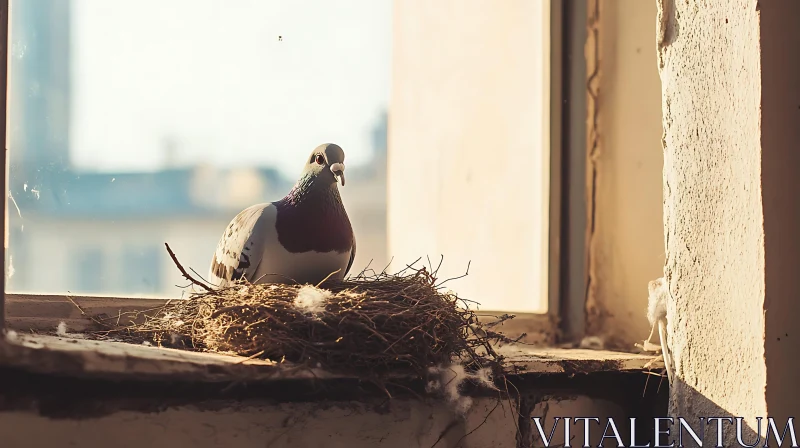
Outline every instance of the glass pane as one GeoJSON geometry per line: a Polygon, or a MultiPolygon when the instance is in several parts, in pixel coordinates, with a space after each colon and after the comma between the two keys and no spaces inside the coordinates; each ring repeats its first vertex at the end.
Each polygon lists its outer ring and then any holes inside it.
{"type": "Polygon", "coordinates": [[[8,292],[177,297],[182,291],[174,285],[185,284],[163,247],[168,242],[184,265],[206,277],[216,244],[230,220],[248,205],[280,199],[291,188],[312,149],[323,142],[340,144],[347,153],[347,185],[340,190],[358,238],[357,266],[386,263],[386,149],[391,47],[391,0],[236,0],[18,0],[12,2],[10,76],[10,234],[8,292]]]}
{"type": "Polygon", "coordinates": [[[184,281],[163,248],[167,241],[185,266],[206,277],[217,242],[231,219],[246,206],[280,199],[291,189],[313,147],[326,142],[339,143],[347,153],[347,185],[340,190],[359,244],[353,274],[369,265],[380,270],[393,258],[392,271],[418,259],[445,257],[440,277],[459,276],[471,261],[469,277],[447,284],[464,297],[484,304],[482,308],[523,312],[546,312],[548,295],[549,119],[549,2],[545,1],[239,0],[12,0],[10,74],[11,231],[8,291],[25,292],[179,297],[184,281]]]}

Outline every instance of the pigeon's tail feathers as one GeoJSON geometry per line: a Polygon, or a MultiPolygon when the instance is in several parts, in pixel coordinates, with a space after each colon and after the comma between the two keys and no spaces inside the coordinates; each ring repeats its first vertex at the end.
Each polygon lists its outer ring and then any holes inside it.
{"type": "Polygon", "coordinates": [[[272,205],[268,203],[251,206],[239,213],[229,224],[219,241],[212,260],[209,275],[209,279],[212,284],[219,286],[224,286],[230,282],[244,278],[255,280],[250,278],[255,271],[263,251],[263,240],[260,236],[259,227],[259,220],[262,216],[265,209],[272,205]]]}

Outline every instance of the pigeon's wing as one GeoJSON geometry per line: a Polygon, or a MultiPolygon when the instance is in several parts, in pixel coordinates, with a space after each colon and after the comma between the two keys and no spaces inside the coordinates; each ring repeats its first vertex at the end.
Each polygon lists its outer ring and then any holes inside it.
{"type": "Polygon", "coordinates": [[[266,235],[263,219],[265,210],[273,204],[267,203],[252,206],[239,213],[229,224],[219,241],[212,261],[209,278],[211,282],[219,286],[244,278],[250,281],[256,281],[253,276],[263,255],[266,235]]]}
{"type": "Polygon", "coordinates": [[[347,275],[352,267],[356,253],[356,243],[355,236],[353,239],[351,253],[349,261],[343,277],[347,275]]]}

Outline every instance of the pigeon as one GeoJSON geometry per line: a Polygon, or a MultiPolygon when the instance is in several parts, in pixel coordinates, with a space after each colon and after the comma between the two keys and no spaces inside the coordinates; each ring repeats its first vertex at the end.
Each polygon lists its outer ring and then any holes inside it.
{"type": "Polygon", "coordinates": [[[219,241],[211,263],[209,281],[220,288],[244,279],[254,284],[265,283],[294,284],[318,284],[326,279],[341,280],[351,269],[356,252],[355,236],[338,189],[338,183],[345,185],[344,152],[340,146],[329,143],[318,146],[307,159],[299,179],[287,195],[278,201],[253,205],[240,212],[229,224],[219,241]]]}

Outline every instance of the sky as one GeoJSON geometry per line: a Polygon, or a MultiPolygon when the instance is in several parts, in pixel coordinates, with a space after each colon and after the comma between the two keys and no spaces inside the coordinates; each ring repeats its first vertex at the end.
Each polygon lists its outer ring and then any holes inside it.
{"type": "Polygon", "coordinates": [[[388,104],[391,54],[391,0],[73,0],[71,140],[72,162],[81,169],[124,171],[153,170],[169,165],[211,164],[222,167],[260,165],[272,165],[291,177],[299,173],[305,158],[318,143],[333,142],[344,147],[349,164],[360,165],[370,158],[370,130],[388,104]]]}

